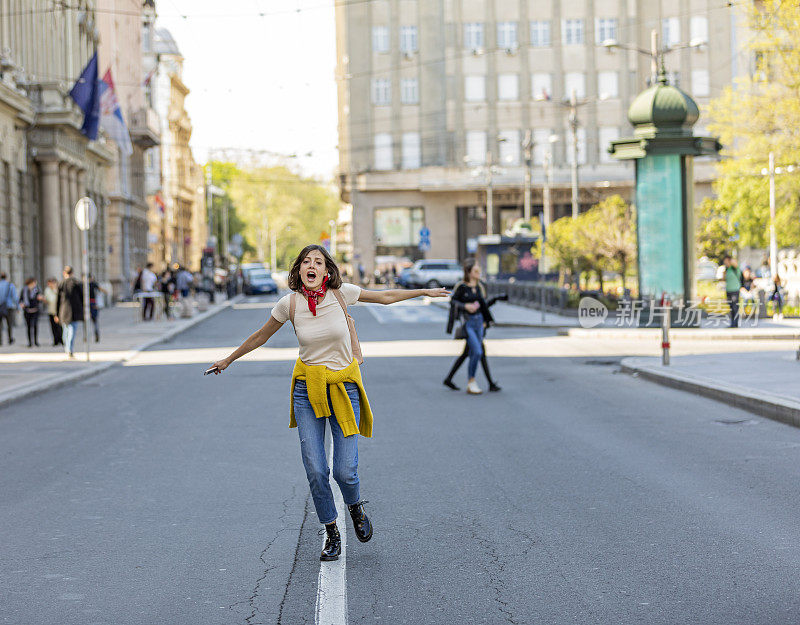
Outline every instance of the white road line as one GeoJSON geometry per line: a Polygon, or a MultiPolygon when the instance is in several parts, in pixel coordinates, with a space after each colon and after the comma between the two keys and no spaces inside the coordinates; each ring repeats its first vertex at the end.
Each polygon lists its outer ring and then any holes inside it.
{"type": "Polygon", "coordinates": [[[383,309],[382,305],[378,304],[368,304],[367,308],[376,320],[381,324],[388,323],[383,315],[383,309]]]}
{"type": "MultiPolygon", "coordinates": [[[[338,517],[337,522],[341,537],[341,555],[337,561],[320,562],[320,568],[316,601],[315,620],[315,625],[347,625],[346,564],[346,530],[345,507],[342,496],[337,484],[333,483],[332,488],[338,517]]],[[[332,468],[332,443],[328,451],[328,465],[332,468]]]]}

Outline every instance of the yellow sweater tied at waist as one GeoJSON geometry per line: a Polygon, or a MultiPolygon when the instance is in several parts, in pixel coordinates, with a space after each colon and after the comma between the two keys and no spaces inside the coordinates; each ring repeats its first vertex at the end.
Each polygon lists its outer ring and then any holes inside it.
{"type": "Polygon", "coordinates": [[[293,371],[290,396],[290,428],[297,427],[294,406],[294,393],[295,381],[299,379],[305,380],[310,403],[317,418],[328,417],[334,413],[345,437],[358,433],[366,437],[371,437],[373,417],[362,381],[359,365],[355,359],[343,370],[333,370],[323,365],[307,365],[298,358],[293,371]],[[345,386],[346,382],[354,383],[358,386],[360,405],[360,426],[356,420],[355,413],[345,386]],[[328,392],[329,386],[332,408],[328,401],[328,392]]]}

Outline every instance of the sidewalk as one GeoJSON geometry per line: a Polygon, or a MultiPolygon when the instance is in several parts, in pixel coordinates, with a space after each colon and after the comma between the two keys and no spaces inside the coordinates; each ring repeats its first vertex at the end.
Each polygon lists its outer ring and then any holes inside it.
{"type": "Polygon", "coordinates": [[[774,351],[770,352],[757,352],[691,355],[672,357],[670,366],[662,366],[660,357],[630,357],[622,360],[622,371],[634,374],[657,383],[712,398],[765,417],[800,427],[800,362],[796,358],[796,351],[774,351]]]}
{"type": "Polygon", "coordinates": [[[14,329],[14,345],[8,345],[5,334],[0,349],[0,407],[30,395],[52,389],[71,382],[94,375],[130,358],[139,352],[155,344],[166,341],[233,304],[243,296],[238,296],[230,300],[223,299],[218,295],[215,305],[200,304],[196,301],[192,318],[141,322],[138,305],[129,303],[122,303],[110,308],[101,309],[99,318],[100,342],[95,344],[92,334],[90,338],[90,361],[87,363],[82,326],[75,341],[75,359],[69,359],[61,346],[53,347],[49,322],[45,314],[39,317],[39,342],[41,347],[28,348],[24,322],[20,322],[21,315],[17,314],[17,324],[14,329]]]}
{"type": "MultiPolygon", "coordinates": [[[[579,326],[577,317],[566,316],[551,312],[546,312],[544,319],[540,310],[498,301],[490,308],[497,326],[504,327],[526,327],[560,329],[566,329],[579,326]]],[[[449,310],[449,300],[431,299],[431,303],[445,310],[449,310]]]]}

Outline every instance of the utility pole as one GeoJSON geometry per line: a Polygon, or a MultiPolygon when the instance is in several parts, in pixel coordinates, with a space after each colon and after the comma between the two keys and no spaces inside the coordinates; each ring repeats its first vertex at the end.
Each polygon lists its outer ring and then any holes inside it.
{"type": "Polygon", "coordinates": [[[330,251],[331,255],[335,260],[337,251],[336,239],[337,235],[337,223],[335,219],[331,219],[329,222],[330,230],[330,251]]]}
{"type": "Polygon", "coordinates": [[[490,235],[494,233],[493,195],[493,157],[490,149],[487,153],[487,181],[486,194],[487,198],[486,205],[487,214],[486,223],[486,234],[490,235]]]}
{"type": "Polygon", "coordinates": [[[770,272],[773,279],[777,274],[777,246],[775,226],[775,176],[776,170],[775,165],[774,152],[769,151],[769,203],[770,219],[769,226],[770,272]]]}
{"type": "Polygon", "coordinates": [[[571,180],[572,196],[571,200],[572,206],[572,218],[575,219],[579,216],[579,206],[578,195],[579,191],[578,184],[578,141],[577,132],[578,128],[577,109],[577,94],[573,88],[570,98],[569,104],[570,110],[569,119],[569,123],[571,131],[571,150],[572,154],[571,165],[571,180]]]}
{"type": "Polygon", "coordinates": [[[206,173],[206,195],[207,211],[208,233],[208,237],[207,246],[210,247],[211,245],[213,234],[213,206],[212,181],[213,183],[212,174],[212,162],[210,156],[209,157],[208,167],[206,173]]]}
{"type": "Polygon", "coordinates": [[[524,185],[524,201],[523,218],[526,223],[529,223],[531,219],[531,198],[532,158],[533,142],[531,129],[526,131],[523,145],[525,162],[524,185]]]}
{"type": "Polygon", "coordinates": [[[228,221],[229,207],[230,200],[227,197],[223,203],[222,228],[222,237],[223,241],[221,247],[223,251],[224,267],[227,271],[228,261],[228,256],[229,248],[228,250],[229,227],[228,221]]]}
{"type": "Polygon", "coordinates": [[[652,29],[651,34],[651,86],[653,86],[657,83],[659,71],[659,59],[660,55],[659,48],[659,37],[657,29],[652,29]]]}
{"type": "MultiPolygon", "coordinates": [[[[553,135],[549,142],[549,148],[544,155],[544,175],[543,198],[542,224],[544,232],[548,232],[553,219],[551,192],[552,183],[553,147],[554,146],[553,135]]],[[[543,252],[542,256],[540,270],[546,272],[547,259],[543,252]]]]}
{"type": "Polygon", "coordinates": [[[277,234],[274,229],[271,234],[271,243],[270,247],[271,257],[271,271],[277,271],[277,264],[276,266],[277,258],[277,252],[276,248],[277,240],[277,234]]]}

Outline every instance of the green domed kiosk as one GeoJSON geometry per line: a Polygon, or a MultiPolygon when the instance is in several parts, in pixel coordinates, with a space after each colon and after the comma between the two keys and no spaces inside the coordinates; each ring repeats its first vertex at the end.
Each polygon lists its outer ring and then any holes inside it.
{"type": "Polygon", "coordinates": [[[637,220],[637,249],[640,300],[659,300],[666,294],[672,302],[688,303],[694,297],[693,272],[695,257],[693,211],[693,160],[695,156],[716,155],[721,147],[716,138],[694,136],[692,127],[699,117],[699,109],[693,99],[679,88],[668,84],[662,67],[656,84],[638,95],[629,107],[628,118],[634,128],[633,136],[613,141],[607,151],[618,160],[636,160],[635,200],[637,220]]]}

